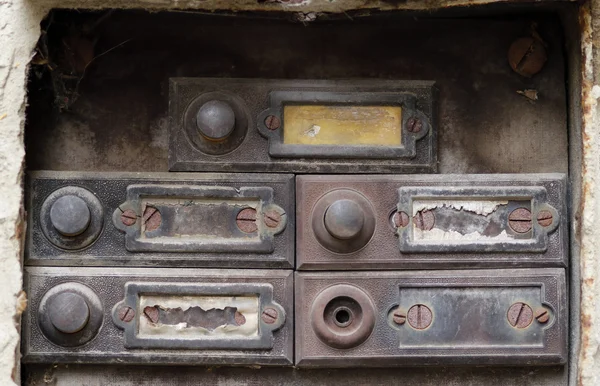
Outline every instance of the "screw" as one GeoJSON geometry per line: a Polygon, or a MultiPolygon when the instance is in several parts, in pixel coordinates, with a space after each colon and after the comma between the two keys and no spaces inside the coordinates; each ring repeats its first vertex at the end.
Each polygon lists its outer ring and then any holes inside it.
{"type": "Polygon", "coordinates": [[[270,116],[267,116],[264,122],[266,127],[270,130],[276,130],[280,127],[281,123],[280,119],[277,117],[273,115],[268,115],[270,116]]]}
{"type": "Polygon", "coordinates": [[[411,307],[408,312],[408,321],[411,326],[416,329],[426,329],[431,324],[432,320],[432,312],[426,305],[418,304],[411,307]]]}
{"type": "Polygon", "coordinates": [[[412,133],[419,133],[422,129],[423,126],[422,121],[414,117],[412,117],[407,120],[407,130],[412,133]]]}
{"type": "Polygon", "coordinates": [[[136,212],[130,209],[126,209],[128,210],[123,211],[121,215],[121,219],[122,223],[126,226],[130,226],[135,224],[137,220],[137,216],[136,212]]]}
{"type": "Polygon", "coordinates": [[[538,214],[537,218],[538,224],[544,227],[547,227],[551,225],[553,220],[553,216],[551,212],[547,210],[541,210],[538,214]]]}
{"type": "Polygon", "coordinates": [[[403,325],[406,321],[406,314],[405,312],[400,310],[396,310],[393,314],[393,322],[399,325],[403,325]]]}
{"type": "Polygon", "coordinates": [[[524,208],[519,208],[512,211],[509,215],[508,220],[510,228],[514,231],[518,233],[525,233],[531,230],[532,226],[531,213],[528,209],[524,208]]]}
{"type": "Polygon", "coordinates": [[[533,319],[533,312],[529,305],[519,302],[513,304],[509,309],[507,314],[507,318],[511,326],[518,328],[524,328],[528,327],[531,323],[533,319]]]}
{"type": "Polygon", "coordinates": [[[400,212],[396,212],[393,217],[393,222],[394,226],[398,228],[401,227],[405,227],[408,225],[409,221],[409,217],[407,213],[402,211],[400,212]]]}
{"type": "Polygon", "coordinates": [[[266,308],[262,313],[261,318],[264,322],[268,324],[272,324],[275,323],[278,317],[278,311],[273,308],[266,308]]]}
{"type": "Polygon", "coordinates": [[[281,218],[281,214],[274,210],[269,210],[264,213],[263,219],[267,227],[271,228],[275,228],[276,227],[280,224],[281,218]]]}
{"type": "Polygon", "coordinates": [[[253,208],[244,208],[237,214],[236,221],[238,228],[242,231],[246,233],[252,233],[257,231],[258,227],[256,223],[256,210],[253,208]]]}
{"type": "Polygon", "coordinates": [[[120,320],[126,322],[130,322],[135,316],[135,312],[131,307],[127,306],[121,306],[118,312],[118,316],[120,320]]]}
{"type": "Polygon", "coordinates": [[[161,224],[162,218],[160,213],[157,208],[150,206],[146,206],[143,215],[143,222],[145,226],[145,231],[148,232],[156,230],[161,224]]]}
{"type": "Polygon", "coordinates": [[[547,59],[546,50],[542,42],[532,37],[523,37],[514,41],[510,47],[508,53],[508,60],[511,67],[516,73],[525,77],[530,77],[541,71],[547,59]]]}
{"type": "Polygon", "coordinates": [[[246,319],[243,314],[238,311],[236,311],[234,315],[234,319],[237,325],[240,326],[245,324],[246,323],[246,319]]]}
{"type": "Polygon", "coordinates": [[[427,231],[431,230],[434,226],[435,222],[435,217],[433,212],[429,210],[422,210],[417,213],[413,218],[414,223],[417,228],[422,230],[427,231]]]}
{"type": "Polygon", "coordinates": [[[549,318],[549,314],[547,310],[544,308],[540,308],[536,310],[535,315],[534,315],[536,320],[540,323],[544,324],[544,323],[548,322],[549,318]]]}
{"type": "Polygon", "coordinates": [[[153,323],[157,323],[159,319],[159,312],[157,308],[148,306],[144,308],[143,312],[146,317],[153,323]]]}

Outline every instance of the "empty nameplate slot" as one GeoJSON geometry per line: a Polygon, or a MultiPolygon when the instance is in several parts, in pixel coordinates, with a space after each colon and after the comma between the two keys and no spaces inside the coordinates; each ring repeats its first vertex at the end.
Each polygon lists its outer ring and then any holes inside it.
{"type": "Polygon", "coordinates": [[[257,337],[259,330],[258,314],[259,308],[259,296],[178,296],[170,295],[166,296],[142,295],[139,301],[138,319],[139,323],[138,338],[174,338],[178,339],[219,338],[244,338],[257,337]]]}
{"type": "Polygon", "coordinates": [[[326,145],[349,146],[372,146],[397,147],[401,145],[402,119],[402,108],[398,106],[366,106],[344,105],[285,105],[283,111],[283,143],[294,145],[326,145]]]}
{"type": "Polygon", "coordinates": [[[258,232],[248,233],[243,232],[236,226],[236,216],[244,208],[256,209],[260,207],[259,199],[245,198],[238,199],[232,198],[143,198],[142,205],[145,214],[155,209],[159,212],[159,225],[151,221],[145,222],[142,229],[141,238],[157,238],[166,239],[166,242],[179,242],[196,239],[207,239],[216,242],[220,240],[228,240],[239,238],[246,240],[259,237],[258,232]]]}
{"type": "Polygon", "coordinates": [[[432,310],[431,324],[425,330],[418,330],[405,325],[398,329],[399,345],[400,349],[422,349],[427,348],[444,349],[470,349],[512,346],[516,348],[523,347],[543,347],[545,336],[543,331],[546,326],[535,321],[532,314],[527,328],[516,328],[511,325],[507,317],[509,310],[514,303],[524,303],[533,310],[541,306],[542,292],[540,287],[510,287],[506,286],[409,288],[400,287],[400,307],[407,309],[416,304],[424,304],[432,310]]]}
{"type": "Polygon", "coordinates": [[[531,213],[531,200],[472,200],[460,199],[456,200],[440,199],[413,200],[412,207],[413,240],[424,243],[429,242],[459,243],[476,241],[481,242],[499,242],[509,240],[532,238],[531,213]],[[529,219],[517,214],[529,214],[529,219]],[[513,212],[512,221],[508,218],[513,212]]]}

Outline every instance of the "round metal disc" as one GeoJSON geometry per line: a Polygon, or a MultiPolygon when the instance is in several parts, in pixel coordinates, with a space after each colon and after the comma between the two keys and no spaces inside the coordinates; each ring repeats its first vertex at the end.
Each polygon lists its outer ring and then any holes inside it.
{"type": "Polygon", "coordinates": [[[82,330],[88,324],[90,313],[89,308],[84,298],[78,294],[70,292],[64,292],[55,296],[48,304],[48,309],[50,320],[55,328],[63,333],[72,334],[82,330]]]}
{"type": "Polygon", "coordinates": [[[342,199],[336,201],[327,208],[324,219],[324,223],[327,230],[331,235],[339,239],[345,240],[354,238],[358,235],[364,226],[365,218],[364,212],[358,203],[348,199],[342,199]]]}
{"type": "Polygon", "coordinates": [[[217,100],[212,100],[203,104],[198,111],[196,117],[196,124],[201,134],[207,139],[216,141],[225,139],[231,134],[235,127],[235,112],[229,104],[223,101],[217,100]]]}
{"type": "Polygon", "coordinates": [[[66,195],[59,198],[52,204],[50,211],[50,219],[55,229],[61,234],[65,236],[76,236],[84,232],[90,224],[91,216],[89,208],[86,202],[82,199],[74,195],[66,195]]]}

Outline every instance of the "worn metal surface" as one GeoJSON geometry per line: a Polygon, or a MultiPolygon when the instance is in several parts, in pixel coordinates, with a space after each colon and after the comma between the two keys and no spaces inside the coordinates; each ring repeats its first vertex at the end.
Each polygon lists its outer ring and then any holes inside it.
{"type": "Polygon", "coordinates": [[[28,197],[29,231],[27,237],[26,265],[83,265],[180,266],[289,268],[294,266],[294,181],[291,175],[229,174],[92,173],[37,172],[29,174],[28,197]],[[96,202],[89,228],[79,236],[69,237],[61,235],[52,229],[45,208],[64,192],[87,192],[82,197],[90,196],[88,206],[96,202]],[[56,235],[56,239],[76,243],[77,248],[59,248],[48,240],[47,234],[56,235]],[[254,210],[256,216],[240,225],[239,216],[246,207],[254,210]],[[89,241],[88,234],[92,234],[97,237],[89,241]],[[81,244],[82,238],[88,244],[81,244]]]}
{"type": "MultiPolygon", "coordinates": [[[[406,366],[411,365],[488,365],[492,364],[513,365],[561,364],[567,361],[568,315],[565,269],[549,269],[511,269],[456,271],[376,272],[301,272],[296,274],[296,365],[302,367],[406,366]],[[326,329],[332,336],[324,339],[321,324],[328,325],[329,313],[321,311],[348,303],[356,305],[348,326],[326,329]],[[528,324],[522,321],[512,322],[511,307],[517,302],[527,304],[530,309],[543,307],[551,314],[549,324],[532,321],[534,315],[529,315],[528,324]],[[365,341],[359,345],[340,346],[335,339],[365,341]],[[408,323],[398,324],[399,310],[404,312],[408,323]]],[[[522,314],[517,313],[516,319],[522,318],[522,314]]]]}
{"type": "Polygon", "coordinates": [[[226,187],[210,185],[196,185],[192,186],[178,185],[135,184],[127,186],[127,201],[121,204],[113,213],[113,225],[126,234],[125,243],[127,250],[131,252],[257,253],[269,254],[274,252],[274,237],[284,230],[287,222],[287,214],[285,210],[274,203],[274,190],[270,187],[226,187]],[[240,214],[249,210],[256,212],[256,218],[250,222],[256,228],[251,231],[245,226],[238,226],[240,214]],[[144,219],[133,225],[126,225],[122,220],[122,214],[130,209],[144,219]],[[268,226],[264,220],[266,213],[278,213],[280,220],[275,226],[268,226]]]}
{"type": "Polygon", "coordinates": [[[124,348],[129,349],[194,349],[198,350],[209,349],[272,349],[274,344],[273,333],[284,324],[286,317],[282,306],[273,301],[273,286],[269,284],[229,284],[217,283],[212,284],[131,282],[125,285],[125,299],[113,307],[113,320],[116,325],[124,330],[124,348]],[[178,300],[179,304],[186,306],[185,312],[181,306],[173,309],[161,304],[143,307],[141,298],[145,295],[161,296],[178,300]],[[247,310],[250,315],[244,316],[245,310],[238,311],[239,298],[253,297],[255,301],[254,310],[247,310]],[[257,322],[258,317],[265,309],[278,309],[277,316],[273,323],[257,322]],[[134,309],[138,317],[128,322],[122,320],[119,314],[121,307],[129,307],[134,309]],[[215,316],[221,321],[212,322],[204,315],[212,310],[220,310],[231,315],[224,320],[225,315],[215,316]],[[220,301],[229,305],[218,309],[198,306],[198,297],[207,297],[201,302],[210,305],[220,301]],[[250,326],[250,331],[240,331],[242,325],[250,326]],[[217,327],[222,327],[219,333],[213,333],[217,327]],[[237,317],[240,323],[235,321],[236,313],[240,313],[237,317]],[[249,322],[250,316],[254,319],[254,323],[249,322]],[[251,324],[257,325],[253,332],[251,324]],[[149,316],[149,311],[157,314],[149,316]],[[183,333],[187,328],[191,328],[187,333],[183,333]],[[223,297],[232,297],[225,301],[223,297]],[[169,324],[177,327],[168,328],[169,324]]]}
{"type": "MultiPolygon", "coordinates": [[[[434,172],[437,166],[437,113],[435,101],[436,94],[433,82],[360,80],[353,81],[285,80],[253,79],[173,78],[170,84],[170,134],[169,157],[170,171],[189,171],[302,172],[306,173],[415,172],[434,172]],[[291,143],[285,127],[293,122],[284,116],[285,105],[308,105],[313,106],[371,106],[397,106],[402,108],[401,120],[400,143],[394,147],[388,140],[371,145],[357,145],[342,141],[334,144],[316,140],[315,144],[291,143]],[[248,125],[229,135],[225,141],[232,145],[218,149],[220,145],[196,133],[195,117],[198,105],[209,99],[219,98],[216,94],[222,95],[236,111],[236,120],[243,120],[248,125]]],[[[317,140],[321,128],[313,127],[319,120],[315,121],[304,130],[317,140]]],[[[374,122],[367,122],[362,130],[369,132],[374,122]]]]}
{"type": "Polygon", "coordinates": [[[293,271],[275,270],[225,270],[166,268],[157,269],[139,268],[106,268],[26,267],[25,290],[28,294],[29,306],[23,317],[23,334],[22,345],[23,361],[27,363],[130,363],[220,365],[292,365],[293,355],[293,271]],[[90,309],[90,318],[100,318],[101,327],[96,337],[82,346],[72,348],[55,345],[45,337],[38,321],[47,314],[37,312],[46,291],[71,282],[77,282],[94,292],[100,300],[100,309],[90,309]],[[165,315],[159,314],[168,308],[193,307],[200,304],[209,309],[208,304],[215,304],[216,308],[225,309],[227,305],[238,307],[245,320],[238,315],[236,325],[245,325],[250,332],[254,322],[258,330],[243,337],[237,326],[227,325],[212,331],[202,327],[188,328],[179,323],[175,326],[164,326],[165,315]],[[256,296],[258,313],[242,307],[241,298],[256,296]],[[274,320],[270,323],[257,319],[262,311],[275,310],[274,320]],[[165,306],[163,310],[153,307],[158,301],[165,306]],[[153,308],[156,315],[144,308],[153,308]],[[139,324],[143,320],[147,325],[139,324]],[[198,301],[202,297],[203,304],[198,301]]]}
{"type": "Polygon", "coordinates": [[[476,267],[531,267],[566,266],[569,254],[566,195],[566,177],[561,174],[516,175],[424,175],[298,176],[296,181],[297,211],[297,267],[304,270],[343,269],[362,269],[476,267]],[[348,240],[335,239],[324,226],[324,216],[330,204],[340,199],[352,199],[361,204],[365,217],[364,225],[355,238],[348,240]],[[507,229],[509,213],[523,205],[536,212],[548,210],[555,214],[548,229],[532,219],[533,230],[522,234],[507,229]],[[488,208],[503,207],[496,216],[484,216],[488,208]],[[412,194],[424,194],[410,205],[412,194]],[[457,233],[454,239],[448,239],[448,234],[457,233]],[[494,235],[506,234],[503,238],[488,237],[494,235]],[[367,219],[373,223],[367,227],[367,219]]]}

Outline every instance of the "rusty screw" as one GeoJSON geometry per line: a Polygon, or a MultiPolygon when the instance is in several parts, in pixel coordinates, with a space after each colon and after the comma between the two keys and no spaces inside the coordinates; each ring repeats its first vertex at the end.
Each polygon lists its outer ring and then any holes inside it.
{"type": "Polygon", "coordinates": [[[145,231],[148,232],[154,231],[160,227],[162,221],[162,217],[160,213],[157,208],[150,206],[146,206],[143,215],[143,222],[145,227],[145,231]]]}
{"type": "Polygon", "coordinates": [[[533,319],[533,312],[530,306],[524,303],[519,302],[513,304],[509,309],[507,314],[507,318],[511,326],[522,329],[528,327],[531,323],[533,319]]]}
{"type": "Polygon", "coordinates": [[[122,223],[126,226],[131,226],[135,224],[137,220],[137,216],[136,212],[130,209],[126,209],[128,210],[123,211],[121,215],[121,219],[122,223]]]}
{"type": "Polygon", "coordinates": [[[547,227],[551,225],[553,220],[553,216],[551,212],[547,210],[541,210],[538,214],[537,218],[538,224],[542,226],[543,227],[547,227]]]}
{"type": "Polygon", "coordinates": [[[157,308],[148,306],[144,308],[143,312],[146,317],[153,323],[157,323],[159,319],[159,312],[157,308]]]}
{"type": "Polygon", "coordinates": [[[264,222],[268,228],[275,228],[280,225],[281,219],[281,214],[274,210],[269,210],[264,213],[263,218],[264,222]]]}
{"type": "Polygon", "coordinates": [[[276,130],[280,127],[281,123],[280,119],[274,115],[270,115],[266,117],[264,122],[266,127],[270,130],[276,130]]]}
{"type": "Polygon", "coordinates": [[[120,320],[126,322],[130,322],[135,316],[135,312],[131,307],[127,306],[123,306],[119,308],[118,312],[118,316],[120,320]]]}
{"type": "Polygon", "coordinates": [[[238,311],[236,311],[234,315],[234,319],[237,325],[240,326],[245,324],[246,323],[246,319],[244,315],[238,311]]]}
{"type": "Polygon", "coordinates": [[[422,230],[427,231],[431,230],[434,226],[435,222],[435,217],[433,212],[429,210],[422,210],[417,213],[413,218],[414,223],[417,228],[422,230]]]}
{"type": "Polygon", "coordinates": [[[548,311],[544,308],[540,308],[535,311],[535,315],[534,316],[537,321],[542,324],[547,323],[549,319],[549,315],[548,311]]]}
{"type": "Polygon", "coordinates": [[[402,227],[406,227],[408,225],[409,221],[409,217],[407,213],[402,211],[398,212],[396,212],[393,217],[393,223],[396,228],[402,227]]]}
{"type": "Polygon", "coordinates": [[[525,208],[519,208],[512,211],[509,215],[508,220],[510,228],[514,231],[518,233],[525,233],[531,230],[532,226],[531,212],[525,208]]]}
{"type": "Polygon", "coordinates": [[[275,323],[278,317],[278,311],[273,308],[269,308],[271,307],[265,309],[262,313],[261,318],[264,322],[268,324],[272,324],[275,323]]]}
{"type": "Polygon", "coordinates": [[[541,71],[547,59],[546,50],[542,42],[532,37],[523,37],[514,41],[510,47],[508,53],[508,60],[511,67],[516,73],[525,77],[530,77],[541,71]]]}
{"type": "Polygon", "coordinates": [[[394,323],[399,325],[403,325],[406,321],[406,314],[405,312],[398,309],[392,314],[394,323]]]}
{"type": "Polygon", "coordinates": [[[413,328],[418,329],[426,329],[431,324],[432,320],[432,313],[430,309],[426,305],[418,304],[411,307],[408,312],[407,318],[409,323],[413,328]]]}
{"type": "Polygon", "coordinates": [[[419,133],[422,129],[423,126],[422,121],[414,117],[412,117],[407,120],[407,130],[412,133],[419,133]]]}
{"type": "Polygon", "coordinates": [[[257,217],[255,208],[243,208],[238,214],[236,218],[236,224],[240,230],[246,233],[252,233],[257,231],[258,227],[256,223],[256,219],[257,217]]]}

